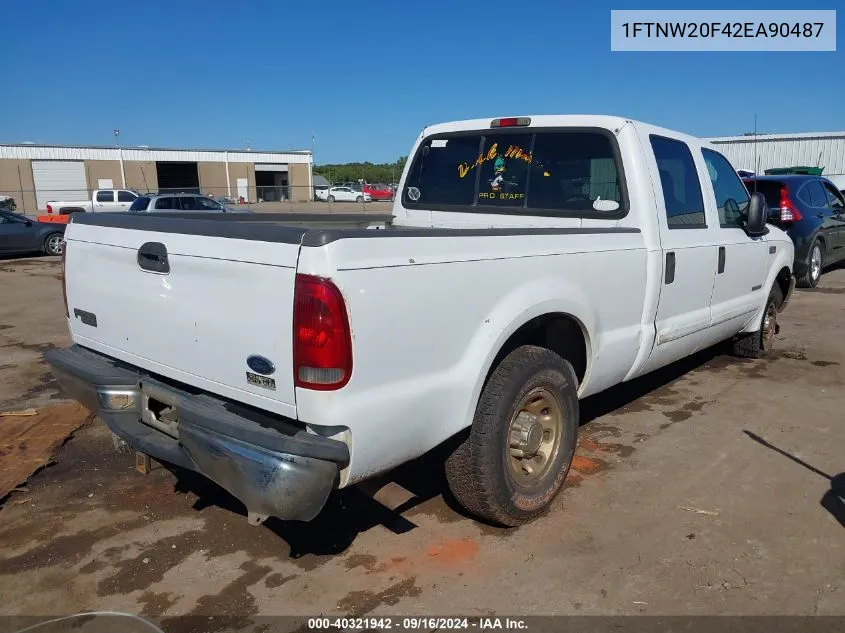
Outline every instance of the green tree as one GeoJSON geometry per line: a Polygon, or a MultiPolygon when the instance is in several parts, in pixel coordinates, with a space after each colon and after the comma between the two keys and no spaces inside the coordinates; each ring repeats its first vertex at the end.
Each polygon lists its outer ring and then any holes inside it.
{"type": "Polygon", "coordinates": [[[356,182],[361,179],[369,183],[389,183],[398,181],[405,166],[407,157],[403,156],[392,163],[375,164],[370,162],[360,162],[341,164],[333,164],[315,165],[313,169],[314,173],[321,175],[331,182],[356,182]]]}

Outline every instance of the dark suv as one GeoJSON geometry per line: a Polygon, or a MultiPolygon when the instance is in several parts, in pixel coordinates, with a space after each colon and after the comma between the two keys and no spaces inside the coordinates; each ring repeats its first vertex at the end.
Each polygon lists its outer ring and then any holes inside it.
{"type": "Polygon", "coordinates": [[[769,207],[770,221],[785,230],[795,244],[794,272],[799,287],[815,287],[818,283],[823,267],[845,259],[845,199],[830,180],[822,177],[806,175],[773,175],[744,179],[749,192],[759,191],[763,194],[769,207]]]}

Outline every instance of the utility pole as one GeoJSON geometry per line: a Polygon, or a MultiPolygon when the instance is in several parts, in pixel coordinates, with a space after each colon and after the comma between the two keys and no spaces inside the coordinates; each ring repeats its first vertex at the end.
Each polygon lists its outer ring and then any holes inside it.
{"type": "Polygon", "coordinates": [[[757,178],[760,174],[759,173],[759,164],[757,142],[757,112],[754,115],[754,154],[755,168],[754,189],[754,193],[757,194],[757,178]]]}
{"type": "Polygon", "coordinates": [[[124,163],[122,151],[122,148],[119,143],[119,137],[120,132],[118,128],[113,129],[113,133],[115,140],[115,144],[118,148],[119,152],[119,159],[121,175],[122,186],[125,190],[126,186],[126,181],[124,163]]]}

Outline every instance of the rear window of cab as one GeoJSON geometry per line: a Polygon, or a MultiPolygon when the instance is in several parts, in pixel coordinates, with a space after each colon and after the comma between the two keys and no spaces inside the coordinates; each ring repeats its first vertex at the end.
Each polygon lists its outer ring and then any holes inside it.
{"type": "Polygon", "coordinates": [[[619,219],[627,213],[626,190],[616,140],[608,130],[572,128],[545,130],[514,128],[438,135],[427,138],[418,148],[402,192],[405,207],[447,211],[619,219]]]}

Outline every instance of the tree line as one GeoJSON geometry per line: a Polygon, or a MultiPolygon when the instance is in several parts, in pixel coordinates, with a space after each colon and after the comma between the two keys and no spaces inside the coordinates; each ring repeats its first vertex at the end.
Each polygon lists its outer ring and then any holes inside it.
{"type": "Polygon", "coordinates": [[[341,164],[314,165],[312,173],[321,175],[331,182],[356,182],[361,179],[369,183],[392,183],[397,182],[401,175],[408,157],[402,156],[396,162],[376,164],[369,162],[360,162],[341,164]]]}

